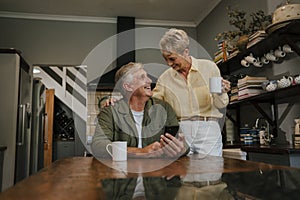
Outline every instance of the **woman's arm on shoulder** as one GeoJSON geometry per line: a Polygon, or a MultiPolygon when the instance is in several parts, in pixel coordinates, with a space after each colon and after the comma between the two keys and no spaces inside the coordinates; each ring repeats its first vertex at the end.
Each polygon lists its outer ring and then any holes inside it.
{"type": "Polygon", "coordinates": [[[96,157],[105,157],[109,155],[106,151],[106,145],[110,143],[112,143],[111,142],[113,138],[113,120],[112,115],[111,108],[107,107],[102,109],[101,108],[100,112],[97,117],[97,122],[95,131],[93,137],[91,146],[93,155],[96,157]]]}

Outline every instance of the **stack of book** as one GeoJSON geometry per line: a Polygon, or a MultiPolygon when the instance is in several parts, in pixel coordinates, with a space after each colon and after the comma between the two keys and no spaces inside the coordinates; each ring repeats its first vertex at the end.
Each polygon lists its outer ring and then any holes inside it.
{"type": "Polygon", "coordinates": [[[257,43],[262,40],[266,38],[267,37],[267,33],[263,30],[260,30],[249,36],[249,40],[247,44],[247,48],[249,48],[257,43]]]}
{"type": "Polygon", "coordinates": [[[240,128],[240,139],[241,143],[248,144],[246,145],[253,144],[258,144],[259,142],[259,130],[258,130],[254,128],[250,129],[249,127],[242,127],[244,128],[240,128]]]}
{"type": "Polygon", "coordinates": [[[238,82],[237,87],[238,85],[238,100],[261,94],[261,93],[265,92],[262,87],[262,83],[265,81],[267,81],[267,78],[265,77],[257,77],[247,76],[242,79],[239,79],[238,82]]]}
{"type": "Polygon", "coordinates": [[[214,62],[217,64],[224,62],[233,57],[237,55],[239,52],[238,48],[231,45],[228,45],[228,42],[223,41],[218,43],[218,50],[214,55],[214,62]]]}
{"type": "Polygon", "coordinates": [[[230,103],[231,102],[238,100],[238,86],[234,86],[230,88],[232,89],[231,90],[229,95],[230,99],[230,103]]]}
{"type": "Polygon", "coordinates": [[[225,41],[221,41],[223,42],[219,42],[218,45],[218,50],[214,55],[214,61],[217,65],[218,64],[227,60],[227,58],[228,54],[226,45],[225,41]]]}

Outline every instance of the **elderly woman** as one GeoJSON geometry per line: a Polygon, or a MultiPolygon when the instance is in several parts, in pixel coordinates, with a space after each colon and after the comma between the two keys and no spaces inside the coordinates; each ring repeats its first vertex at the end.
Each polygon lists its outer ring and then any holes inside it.
{"type": "Polygon", "coordinates": [[[153,92],[153,96],[169,103],[175,111],[181,127],[182,131],[185,135],[186,140],[190,147],[190,153],[200,153],[206,155],[222,156],[222,137],[219,122],[223,115],[219,110],[226,107],[230,101],[227,93],[230,89],[230,82],[226,80],[222,79],[222,94],[211,94],[209,90],[209,78],[212,77],[220,76],[220,71],[214,62],[204,59],[197,59],[189,55],[189,38],[185,31],[172,28],[166,32],[160,41],[161,52],[167,64],[170,68],[165,71],[159,78],[153,92]]]}

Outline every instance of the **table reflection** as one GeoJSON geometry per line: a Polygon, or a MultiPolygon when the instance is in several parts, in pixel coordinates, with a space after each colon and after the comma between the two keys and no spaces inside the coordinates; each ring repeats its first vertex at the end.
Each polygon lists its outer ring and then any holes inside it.
{"type": "Polygon", "coordinates": [[[135,194],[135,190],[137,185],[138,178],[116,179],[107,179],[102,181],[102,185],[104,190],[105,195],[105,199],[109,200],[132,199],[158,199],[173,200],[176,196],[181,185],[180,177],[176,176],[169,180],[162,177],[142,177],[144,189],[145,189],[143,194],[135,194]]]}
{"type": "Polygon", "coordinates": [[[175,176],[169,180],[165,177],[144,177],[140,176],[132,178],[118,179],[106,179],[102,181],[103,190],[105,195],[105,199],[141,199],[154,200],[159,199],[182,200],[197,199],[214,200],[218,199],[222,200],[239,199],[298,199],[300,188],[300,170],[256,170],[256,171],[232,173],[222,173],[187,174],[184,176],[175,176]],[[138,178],[143,178],[144,194],[138,196],[135,194],[138,178]]]}
{"type": "Polygon", "coordinates": [[[257,171],[246,172],[232,173],[226,173],[222,175],[222,180],[227,183],[228,187],[228,191],[237,199],[281,199],[279,200],[288,199],[299,199],[300,183],[300,170],[259,170],[257,171]]]}

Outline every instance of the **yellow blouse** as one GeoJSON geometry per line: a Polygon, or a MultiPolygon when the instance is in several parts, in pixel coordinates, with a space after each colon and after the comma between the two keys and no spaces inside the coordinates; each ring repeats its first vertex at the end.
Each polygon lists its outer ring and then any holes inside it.
{"type": "Polygon", "coordinates": [[[171,68],[167,69],[159,78],[153,91],[153,96],[160,99],[167,101],[172,107],[175,111],[179,120],[183,118],[188,118],[193,116],[214,117],[220,118],[224,115],[219,111],[219,108],[225,108],[229,102],[229,98],[227,93],[217,94],[211,94],[209,91],[209,77],[220,76],[220,72],[216,64],[210,60],[202,59],[196,59],[192,57],[192,66],[189,72],[188,76],[186,80],[176,71],[171,68]]]}

